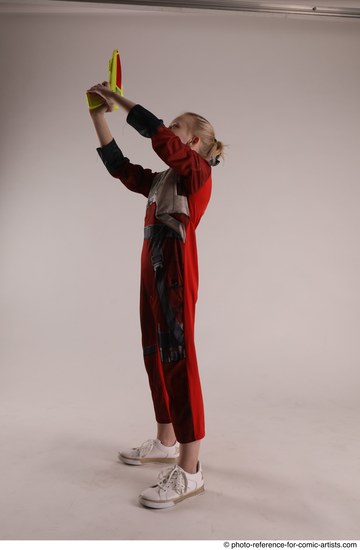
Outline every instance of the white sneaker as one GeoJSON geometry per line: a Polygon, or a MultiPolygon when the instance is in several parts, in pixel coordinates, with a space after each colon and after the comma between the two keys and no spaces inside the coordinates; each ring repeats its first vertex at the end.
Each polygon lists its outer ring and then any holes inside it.
{"type": "Polygon", "coordinates": [[[201,463],[198,461],[196,474],[190,474],[177,465],[177,464],[169,468],[162,470],[158,476],[159,480],[157,484],[143,491],[139,496],[139,500],[142,505],[152,508],[166,508],[171,507],[189,497],[203,493],[205,489],[201,463]]]}
{"type": "Polygon", "coordinates": [[[164,446],[158,438],[147,440],[138,447],[121,451],[118,454],[118,458],[126,464],[139,465],[152,462],[161,463],[175,463],[177,458],[179,457],[179,445],[176,441],[173,446],[164,446]]]}

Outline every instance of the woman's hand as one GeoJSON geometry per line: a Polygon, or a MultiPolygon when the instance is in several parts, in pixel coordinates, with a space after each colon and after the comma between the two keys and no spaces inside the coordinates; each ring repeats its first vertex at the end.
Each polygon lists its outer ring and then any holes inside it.
{"type": "Polygon", "coordinates": [[[96,108],[91,110],[90,112],[113,112],[115,103],[113,99],[113,91],[111,90],[109,82],[106,81],[101,84],[97,84],[88,89],[86,93],[88,94],[92,94],[99,97],[104,100],[104,104],[96,108]]]}

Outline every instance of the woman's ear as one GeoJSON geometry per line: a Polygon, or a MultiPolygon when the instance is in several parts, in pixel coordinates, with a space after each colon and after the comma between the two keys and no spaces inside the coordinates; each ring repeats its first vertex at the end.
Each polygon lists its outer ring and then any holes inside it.
{"type": "Polygon", "coordinates": [[[186,143],[189,145],[195,145],[199,142],[199,138],[196,136],[195,136],[186,143]]]}

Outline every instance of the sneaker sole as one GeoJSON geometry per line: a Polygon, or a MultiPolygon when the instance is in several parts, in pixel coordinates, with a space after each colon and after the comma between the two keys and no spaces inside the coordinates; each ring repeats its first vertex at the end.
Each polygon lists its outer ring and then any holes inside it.
{"type": "Polygon", "coordinates": [[[180,502],[190,497],[198,495],[203,494],[205,490],[205,486],[203,484],[200,488],[195,491],[189,493],[181,496],[175,499],[167,501],[155,501],[147,499],[143,497],[139,496],[139,500],[142,505],[149,508],[161,509],[165,508],[169,508],[174,506],[180,502]]]}
{"type": "Polygon", "coordinates": [[[167,463],[171,464],[176,463],[176,461],[179,456],[167,458],[145,458],[147,457],[137,459],[125,457],[123,456],[119,453],[118,455],[118,459],[126,464],[133,465],[143,465],[147,463],[167,463]]]}

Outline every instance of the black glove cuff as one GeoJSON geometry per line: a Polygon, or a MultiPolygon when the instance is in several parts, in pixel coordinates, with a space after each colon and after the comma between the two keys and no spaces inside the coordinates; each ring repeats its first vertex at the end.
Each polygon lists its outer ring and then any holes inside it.
{"type": "Polygon", "coordinates": [[[110,174],[114,172],[123,164],[129,160],[129,159],[125,157],[115,141],[114,137],[111,142],[104,146],[96,149],[100,157],[110,174]]]}
{"type": "Polygon", "coordinates": [[[163,120],[159,119],[154,115],[143,107],[141,105],[137,104],[130,110],[126,119],[129,124],[143,136],[146,137],[151,138],[153,134],[157,131],[158,127],[163,124],[163,120]]]}

